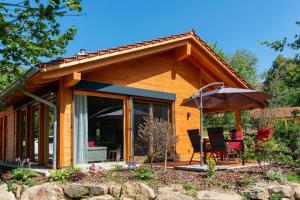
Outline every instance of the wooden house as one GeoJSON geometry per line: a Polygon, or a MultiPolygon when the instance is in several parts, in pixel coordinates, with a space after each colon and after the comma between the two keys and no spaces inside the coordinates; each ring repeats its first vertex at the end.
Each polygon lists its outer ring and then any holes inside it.
{"type": "MultiPolygon", "coordinates": [[[[187,133],[188,129],[199,128],[199,110],[181,106],[183,99],[188,98],[202,86],[212,82],[223,81],[227,87],[250,88],[252,87],[223,60],[202,40],[192,31],[184,33],[90,53],[82,51],[76,56],[43,63],[27,72],[24,76],[0,93],[1,101],[6,102],[8,108],[0,113],[0,160],[28,159],[42,165],[48,165],[52,163],[58,167],[65,167],[93,162],[112,161],[118,157],[122,160],[131,161],[134,157],[145,156],[145,148],[140,143],[137,131],[145,116],[151,116],[169,121],[172,125],[178,138],[176,149],[180,160],[189,160],[193,150],[187,133]]],[[[236,109],[236,127],[240,130],[240,111],[236,109]]]]}

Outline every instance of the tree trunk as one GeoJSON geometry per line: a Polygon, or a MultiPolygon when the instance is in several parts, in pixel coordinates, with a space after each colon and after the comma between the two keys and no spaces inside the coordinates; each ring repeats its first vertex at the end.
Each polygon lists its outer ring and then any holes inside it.
{"type": "Polygon", "coordinates": [[[167,157],[168,150],[165,150],[165,154],[164,163],[164,171],[168,170],[167,169],[167,163],[168,155],[167,157]]]}

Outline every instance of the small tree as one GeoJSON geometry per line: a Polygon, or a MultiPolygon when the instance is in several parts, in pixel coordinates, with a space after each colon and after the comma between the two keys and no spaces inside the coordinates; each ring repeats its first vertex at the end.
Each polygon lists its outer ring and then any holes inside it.
{"type": "Polygon", "coordinates": [[[141,139],[148,145],[148,156],[150,160],[151,166],[152,168],[153,161],[156,160],[164,160],[164,170],[166,170],[167,164],[168,159],[172,159],[176,157],[175,147],[176,141],[176,137],[173,129],[171,124],[168,122],[161,119],[145,117],[144,119],[145,121],[144,123],[139,125],[138,134],[141,139]]]}

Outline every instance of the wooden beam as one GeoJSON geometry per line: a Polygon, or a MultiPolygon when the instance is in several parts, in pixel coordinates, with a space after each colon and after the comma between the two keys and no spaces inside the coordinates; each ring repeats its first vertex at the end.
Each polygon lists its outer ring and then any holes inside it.
{"type": "Polygon", "coordinates": [[[68,88],[73,86],[78,83],[81,79],[81,73],[75,72],[73,72],[73,73],[69,75],[64,78],[64,87],[68,88]]]}
{"type": "Polygon", "coordinates": [[[191,43],[190,45],[189,43],[181,47],[176,48],[175,51],[175,59],[178,63],[179,62],[189,57],[190,55],[191,57],[191,50],[192,48],[191,43]]]}

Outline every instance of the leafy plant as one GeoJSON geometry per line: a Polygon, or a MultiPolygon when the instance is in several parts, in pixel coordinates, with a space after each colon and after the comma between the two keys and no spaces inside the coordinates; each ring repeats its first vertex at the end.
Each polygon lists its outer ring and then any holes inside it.
{"type": "Polygon", "coordinates": [[[282,173],[281,171],[275,172],[277,171],[270,170],[268,172],[267,170],[266,177],[270,180],[275,180],[281,182],[285,182],[287,179],[282,173]]]}
{"type": "Polygon", "coordinates": [[[51,171],[49,178],[52,181],[63,181],[73,179],[71,178],[77,175],[77,173],[79,173],[81,169],[77,167],[72,167],[70,168],[62,169],[58,169],[51,171]]]}
{"type": "Polygon", "coordinates": [[[248,186],[253,184],[253,180],[251,176],[247,175],[245,175],[242,177],[241,184],[244,186],[248,186]]]}
{"type": "Polygon", "coordinates": [[[123,165],[117,163],[112,165],[113,170],[117,171],[121,171],[125,169],[124,168],[123,165]]]}
{"type": "Polygon", "coordinates": [[[208,178],[213,178],[215,176],[216,172],[216,163],[214,159],[210,158],[211,159],[208,159],[207,165],[208,167],[207,174],[206,174],[208,178]]]}
{"type": "Polygon", "coordinates": [[[132,172],[132,176],[134,179],[145,180],[154,179],[155,177],[155,171],[153,169],[146,167],[140,167],[136,169],[132,172]]]}
{"type": "Polygon", "coordinates": [[[279,194],[272,194],[269,198],[269,200],[281,200],[282,198],[283,197],[279,194]]]}
{"type": "Polygon", "coordinates": [[[289,181],[293,182],[300,183],[300,176],[298,174],[291,172],[288,173],[284,175],[287,179],[289,181]]]}
{"type": "Polygon", "coordinates": [[[195,188],[194,184],[190,182],[186,182],[183,184],[183,188],[186,190],[191,190],[195,188]]]}
{"type": "Polygon", "coordinates": [[[25,168],[16,168],[18,169],[13,169],[12,171],[12,175],[13,179],[21,181],[25,181],[30,178],[33,177],[37,176],[37,173],[29,169],[25,168]]]}

